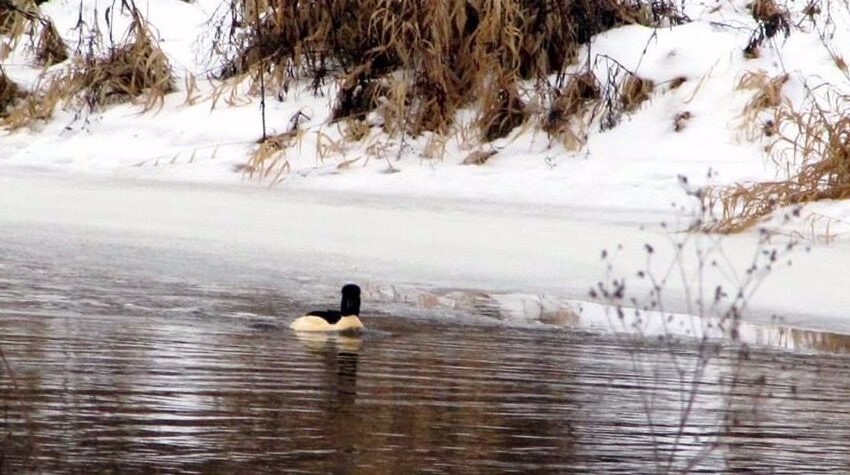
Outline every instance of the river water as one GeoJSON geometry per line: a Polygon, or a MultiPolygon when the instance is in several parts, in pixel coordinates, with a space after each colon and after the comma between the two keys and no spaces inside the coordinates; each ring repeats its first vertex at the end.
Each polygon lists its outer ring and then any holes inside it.
{"type": "Polygon", "coordinates": [[[6,360],[0,379],[2,469],[11,471],[189,473],[402,473],[585,472],[656,473],[679,470],[788,473],[845,472],[850,468],[850,341],[844,336],[784,329],[766,330],[768,342],[793,342],[789,345],[736,344],[675,338],[649,338],[549,325],[510,325],[479,314],[460,319],[401,308],[384,301],[364,301],[364,320],[371,329],[359,337],[296,335],[286,325],[316,299],[320,305],[334,305],[334,294],[311,280],[244,272],[195,257],[117,246],[110,248],[80,245],[71,254],[37,241],[24,243],[5,241],[0,259],[0,344],[6,360]]]}

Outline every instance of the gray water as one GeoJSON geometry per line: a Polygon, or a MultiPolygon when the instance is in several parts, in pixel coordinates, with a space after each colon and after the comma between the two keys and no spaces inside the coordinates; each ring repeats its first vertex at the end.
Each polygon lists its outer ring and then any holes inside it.
{"type": "Polygon", "coordinates": [[[59,472],[270,473],[461,473],[737,471],[805,473],[846,472],[850,465],[850,340],[843,336],[782,329],[798,350],[685,339],[651,339],[543,325],[509,326],[475,314],[463,319],[404,310],[385,301],[365,301],[363,318],[371,329],[360,337],[311,337],[290,332],[286,323],[312,304],[334,305],[334,294],[316,281],[261,273],[198,256],[122,246],[88,248],[78,244],[71,253],[45,245],[0,240],[0,344],[8,364],[0,376],[2,470],[59,472]]]}

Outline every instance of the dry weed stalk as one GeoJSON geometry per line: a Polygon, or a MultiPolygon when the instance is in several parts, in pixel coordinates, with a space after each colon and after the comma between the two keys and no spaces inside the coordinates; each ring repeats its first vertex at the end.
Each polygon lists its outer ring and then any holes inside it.
{"type": "Polygon", "coordinates": [[[615,127],[621,120],[624,115],[635,111],[646,101],[650,99],[652,92],[656,89],[653,81],[640,77],[609,56],[599,55],[596,61],[606,61],[608,65],[608,76],[602,88],[601,107],[601,114],[600,129],[604,131],[615,127]]]}
{"type": "Polygon", "coordinates": [[[42,28],[35,47],[35,53],[36,59],[41,66],[51,66],[63,62],[68,59],[67,47],[56,29],[52,21],[47,21],[42,23],[42,28]]]}
{"type": "Polygon", "coordinates": [[[761,123],[759,119],[764,111],[778,107],[783,101],[782,89],[789,79],[788,74],[783,74],[770,78],[765,71],[748,71],[743,74],[736,85],[737,90],[756,90],[752,98],[745,106],[739,118],[740,122],[739,127],[742,131],[746,140],[752,141],[758,139],[761,133],[770,136],[773,132],[773,127],[766,127],[767,123],[761,123]]]}
{"type": "Polygon", "coordinates": [[[13,48],[22,35],[31,29],[32,23],[39,17],[37,5],[30,0],[2,0],[0,3],[0,35],[8,37],[8,47],[13,48]]]}
{"type": "Polygon", "coordinates": [[[248,163],[242,169],[250,178],[271,179],[271,183],[277,183],[289,173],[290,169],[289,161],[284,156],[286,150],[300,143],[305,138],[302,130],[296,129],[272,136],[268,136],[265,140],[260,142],[257,148],[250,157],[248,163]]]}
{"type": "Polygon", "coordinates": [[[0,117],[4,117],[8,108],[18,99],[21,97],[22,93],[16,83],[7,77],[1,66],[0,67],[0,117]]]}
{"type": "Polygon", "coordinates": [[[185,97],[183,105],[188,106],[194,106],[202,96],[199,90],[196,77],[193,73],[187,73],[184,77],[184,85],[185,97]]]}
{"type": "Polygon", "coordinates": [[[734,185],[730,187],[710,189],[703,198],[707,210],[719,203],[722,211],[721,219],[707,227],[711,231],[728,233],[746,229],[780,208],[826,199],[850,199],[850,100],[845,96],[835,93],[827,93],[825,101],[819,102],[811,91],[802,111],[796,110],[787,101],[777,108],[774,121],[777,130],[776,141],[770,148],[772,156],[776,162],[786,161],[789,167],[796,167],[796,173],[784,180],[734,185]]]}
{"type": "Polygon", "coordinates": [[[5,58],[17,45],[21,38],[25,35],[29,38],[35,54],[36,61],[43,66],[49,66],[64,61],[68,58],[67,49],[53,22],[43,16],[36,3],[31,0],[0,0],[0,36],[7,36],[6,43],[0,42],[0,59],[5,58]]]}
{"type": "Polygon", "coordinates": [[[601,93],[600,86],[596,77],[590,70],[570,77],[564,87],[552,91],[553,96],[550,102],[550,107],[543,120],[542,129],[552,137],[559,138],[568,150],[577,150],[587,141],[585,132],[589,121],[587,116],[594,114],[600,105],[601,93]]]}
{"type": "Polygon", "coordinates": [[[48,78],[26,103],[12,112],[4,123],[12,129],[27,126],[50,117],[55,107],[61,103],[80,110],[93,111],[105,105],[141,98],[144,111],[149,111],[164,104],[164,95],[174,90],[170,66],[167,58],[155,41],[150,26],[132,2],[122,4],[133,18],[120,46],[103,46],[98,28],[93,29],[84,48],[85,54],[74,57],[61,76],[48,78]]]}
{"type": "Polygon", "coordinates": [[[791,29],[791,21],[790,14],[786,8],[777,4],[776,0],[754,0],[750,5],[752,16],[756,20],[757,24],[744,51],[745,56],[749,58],[755,58],[759,56],[759,51],[765,40],[771,39],[778,33],[782,33],[786,38],[790,35],[791,29]]]}

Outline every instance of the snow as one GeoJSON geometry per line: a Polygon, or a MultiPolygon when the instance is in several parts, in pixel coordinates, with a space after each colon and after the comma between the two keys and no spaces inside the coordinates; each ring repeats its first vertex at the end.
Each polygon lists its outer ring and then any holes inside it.
{"type": "MultiPolygon", "coordinates": [[[[238,172],[261,136],[258,98],[245,95],[246,85],[237,86],[239,102],[213,101],[214,85],[204,78],[211,66],[201,53],[208,20],[221,2],[152,0],[139,5],[156,30],[177,76],[178,91],[168,96],[161,108],[145,113],[138,104],[116,105],[82,119],[65,110],[37,128],[0,133],[0,224],[22,235],[45,226],[102,239],[137,242],[154,247],[188,246],[236,256],[248,263],[261,254],[267,265],[302,267],[329,278],[363,278],[379,286],[387,283],[485,289],[500,296],[505,313],[525,315],[507,295],[549,295],[563,307],[575,306],[605,271],[599,252],[622,245],[618,260],[627,276],[646,266],[645,243],[652,243],[661,261],[676,260],[675,245],[697,206],[679,178],[686,175],[691,186],[774,179],[784,171],[765,156],[762,140],[747,140],[741,128],[743,110],[755,92],[736,88],[743,73],[761,71],[772,77],[786,72],[791,76],[783,91],[791,101],[801,101],[806,88],[823,81],[837,86],[847,82],[824,45],[840,56],[850,57],[850,12],[837,4],[832,12],[833,27],[801,21],[786,41],[779,36],[765,45],[758,59],[745,59],[741,52],[755,26],[744,1],[686,2],[691,24],[659,29],[630,25],[601,34],[583,51],[579,63],[589,57],[598,77],[605,78],[611,58],[657,84],[650,100],[610,131],[592,127],[584,148],[568,151],[531,126],[493,144],[500,152],[483,166],[461,166],[464,156],[481,147],[452,136],[442,157],[423,158],[429,135],[406,139],[406,146],[373,130],[361,143],[347,143],[322,159],[316,155],[320,137],[341,138],[340,126],[327,121],[336,86],[315,97],[305,86],[294,87],[281,101],[269,97],[267,113],[270,134],[286,131],[291,117],[300,112],[308,115],[303,141],[286,155],[292,171],[276,186],[238,172]],[[186,103],[186,79],[195,75],[201,97],[192,104],[186,103]],[[674,131],[674,116],[686,111],[692,115],[683,131],[674,131]],[[366,149],[377,144],[387,147],[383,156],[371,156],[366,149]],[[687,80],[675,89],[670,82],[680,77],[687,80]]],[[[751,301],[747,320],[772,324],[775,314],[794,326],[850,332],[850,294],[830,290],[843,288],[850,250],[840,236],[850,227],[850,207],[841,201],[808,206],[803,219],[789,225],[777,218],[772,225],[816,244],[810,253],[796,253],[793,267],[775,270],[751,301]]],[[[734,271],[706,270],[707,289],[745,271],[760,237],[756,231],[720,239],[734,271]]],[[[79,2],[52,0],[41,7],[70,45],[74,44],[79,2]]],[[[31,88],[40,78],[23,43],[2,64],[9,77],[31,88]]],[[[693,313],[693,300],[682,296],[687,283],[671,283],[670,312],[693,313]]],[[[84,18],[102,18],[112,2],[84,0],[84,18]]],[[[547,298],[522,298],[520,308],[543,305],[547,298]]],[[[685,274],[693,278],[699,265],[688,261],[685,274]]],[[[636,282],[635,292],[645,296],[649,286],[636,282]]],[[[116,13],[119,29],[128,19],[116,13]]]]}

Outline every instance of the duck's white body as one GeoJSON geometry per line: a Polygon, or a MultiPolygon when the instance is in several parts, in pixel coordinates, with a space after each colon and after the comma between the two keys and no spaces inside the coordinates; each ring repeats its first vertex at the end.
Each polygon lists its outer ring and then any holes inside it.
{"type": "Polygon", "coordinates": [[[296,319],[290,324],[290,328],[296,331],[315,332],[335,332],[361,330],[364,326],[357,315],[342,316],[334,325],[330,323],[322,317],[311,315],[306,315],[296,319]]]}

